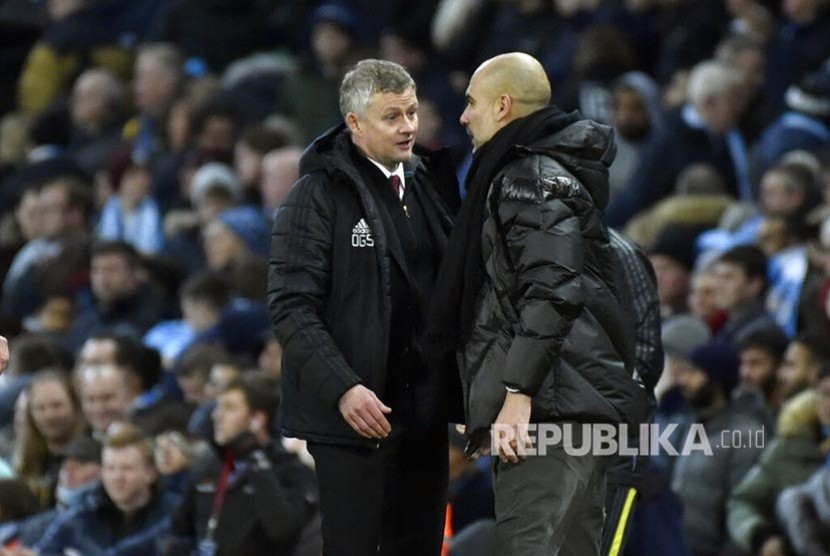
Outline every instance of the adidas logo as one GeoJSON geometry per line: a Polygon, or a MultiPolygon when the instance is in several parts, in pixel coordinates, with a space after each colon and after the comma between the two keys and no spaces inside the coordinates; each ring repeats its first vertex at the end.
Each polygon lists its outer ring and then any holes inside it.
{"type": "Polygon", "coordinates": [[[362,217],[359,222],[354,226],[351,238],[351,243],[352,247],[374,247],[374,240],[370,228],[366,222],[362,217]]]}

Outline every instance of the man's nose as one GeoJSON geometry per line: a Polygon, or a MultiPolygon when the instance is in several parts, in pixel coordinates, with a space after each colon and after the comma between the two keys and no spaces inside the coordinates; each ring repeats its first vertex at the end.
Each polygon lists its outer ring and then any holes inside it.
{"type": "Polygon", "coordinates": [[[410,118],[405,118],[401,127],[401,133],[412,133],[416,129],[414,120],[410,118]]]}

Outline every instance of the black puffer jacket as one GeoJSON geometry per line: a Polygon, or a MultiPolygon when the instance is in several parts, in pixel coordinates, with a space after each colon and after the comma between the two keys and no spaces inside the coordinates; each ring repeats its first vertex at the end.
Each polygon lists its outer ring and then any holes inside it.
{"type": "MultiPolygon", "coordinates": [[[[268,302],[273,328],[284,349],[282,419],[283,434],[318,442],[373,446],[376,442],[362,438],[346,423],[338,408],[339,398],[350,388],[360,383],[377,393],[385,390],[391,321],[391,268],[398,256],[384,225],[382,212],[350,157],[351,139],[342,124],[313,142],[301,159],[301,179],[292,188],[275,221],[268,281],[268,302]]],[[[451,172],[449,163],[436,153],[420,151],[405,167],[406,182],[425,209],[427,222],[440,255],[453,221],[444,201],[457,193],[454,177],[435,179],[439,167],[451,172]],[[446,198],[436,188],[437,182],[447,186],[446,198]]],[[[428,405],[436,400],[421,400],[428,405]]]]}
{"type": "Polygon", "coordinates": [[[475,450],[484,442],[505,398],[505,386],[512,386],[533,397],[531,423],[569,421],[637,424],[644,418],[647,406],[645,392],[632,377],[634,348],[631,321],[623,312],[615,294],[613,257],[601,214],[608,197],[607,167],[615,154],[609,128],[583,119],[532,145],[514,148],[515,156],[492,181],[482,242],[487,279],[478,299],[476,324],[460,358],[464,385],[470,450],[475,450]]]}

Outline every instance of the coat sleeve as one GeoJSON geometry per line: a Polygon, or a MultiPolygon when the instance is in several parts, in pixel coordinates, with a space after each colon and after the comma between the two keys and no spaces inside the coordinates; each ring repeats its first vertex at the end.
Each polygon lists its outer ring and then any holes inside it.
{"type": "MultiPolygon", "coordinates": [[[[512,343],[507,356],[503,378],[505,385],[515,388],[528,395],[535,396],[558,356],[563,342],[585,304],[582,282],[583,264],[583,240],[580,221],[571,208],[558,198],[534,199],[527,196],[506,194],[499,206],[499,217],[502,224],[506,247],[515,275],[517,298],[513,299],[518,315],[512,343]]],[[[514,189],[522,184],[513,184],[514,189]]]]}
{"type": "Polygon", "coordinates": [[[305,526],[311,519],[317,504],[317,497],[313,472],[302,464],[293,455],[283,454],[271,469],[252,469],[249,479],[257,495],[253,497],[255,513],[266,534],[274,543],[284,543],[298,537],[305,526]]]}
{"type": "Polygon", "coordinates": [[[780,522],[794,551],[798,554],[808,554],[818,556],[828,555],[828,536],[826,532],[827,525],[819,514],[813,497],[827,488],[826,484],[827,472],[822,468],[808,483],[786,489],[780,495],[777,504],[777,514],[780,522]]]}
{"type": "MultiPolygon", "coordinates": [[[[742,549],[746,551],[755,550],[755,545],[763,542],[777,531],[776,522],[774,513],[777,493],[777,483],[763,460],[754,466],[732,493],[727,504],[727,525],[731,538],[742,549]]],[[[776,448],[771,447],[771,451],[776,448]]]]}
{"type": "Polygon", "coordinates": [[[35,553],[39,556],[60,556],[64,554],[64,547],[68,541],[69,534],[72,530],[73,526],[73,520],[78,519],[79,512],[75,510],[70,510],[59,515],[52,523],[38,542],[33,548],[35,553]]]}
{"type": "Polygon", "coordinates": [[[284,373],[305,373],[311,384],[320,385],[318,395],[324,403],[336,407],[341,396],[352,387],[360,383],[360,379],[350,367],[331,336],[322,316],[330,285],[333,237],[332,208],[325,202],[325,185],[317,178],[306,176],[292,188],[274,223],[268,281],[268,306],[273,329],[283,349],[286,366],[284,373]]]}
{"type": "Polygon", "coordinates": [[[610,243],[619,272],[618,286],[625,289],[618,294],[625,309],[630,312],[634,325],[636,368],[639,376],[652,392],[662,373],[664,362],[664,355],[661,337],[661,318],[655,273],[651,264],[643,252],[634,244],[613,230],[609,230],[610,243]]]}

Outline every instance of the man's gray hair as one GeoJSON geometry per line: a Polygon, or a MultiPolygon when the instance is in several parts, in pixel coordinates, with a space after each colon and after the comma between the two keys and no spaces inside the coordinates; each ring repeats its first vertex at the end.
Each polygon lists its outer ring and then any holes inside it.
{"type": "Polygon", "coordinates": [[[403,67],[391,61],[372,59],[366,59],[357,63],[344,77],[339,90],[339,102],[341,114],[345,118],[350,112],[361,116],[369,106],[373,93],[392,93],[401,94],[416,87],[413,79],[403,67]]]}
{"type": "Polygon", "coordinates": [[[730,66],[722,62],[711,60],[707,60],[696,65],[691,71],[687,87],[687,95],[689,103],[699,109],[710,99],[726,97],[731,92],[733,88],[741,83],[741,75],[730,66]]]}

